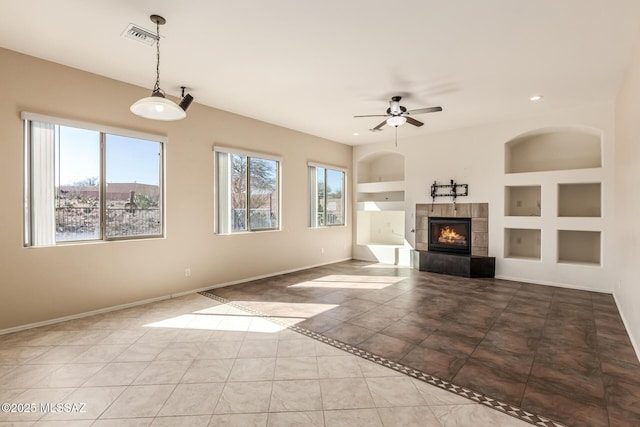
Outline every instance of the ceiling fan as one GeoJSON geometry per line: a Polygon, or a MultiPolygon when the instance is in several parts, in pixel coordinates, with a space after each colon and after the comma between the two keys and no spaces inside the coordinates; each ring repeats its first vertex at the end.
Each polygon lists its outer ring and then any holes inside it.
{"type": "Polygon", "coordinates": [[[386,117],[386,119],[375,127],[369,130],[373,132],[381,131],[385,124],[396,128],[407,122],[418,127],[422,126],[424,123],[413,118],[412,116],[420,114],[442,111],[442,107],[438,106],[434,107],[430,107],[408,110],[403,106],[400,105],[401,96],[393,96],[389,102],[390,106],[384,115],[362,115],[354,116],[354,118],[371,117],[386,117]]]}

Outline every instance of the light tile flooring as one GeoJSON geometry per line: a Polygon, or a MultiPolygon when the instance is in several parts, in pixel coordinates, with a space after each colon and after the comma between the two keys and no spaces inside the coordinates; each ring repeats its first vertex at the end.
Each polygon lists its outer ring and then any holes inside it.
{"type": "Polygon", "coordinates": [[[476,426],[515,427],[529,424],[461,397],[284,328],[268,320],[200,295],[184,297],[75,320],[46,327],[0,336],[0,403],[16,404],[10,409],[25,410],[24,405],[35,405],[33,412],[0,412],[0,426],[234,426],[443,426],[476,426]],[[58,413],[46,407],[58,403],[71,404],[58,413]]]}

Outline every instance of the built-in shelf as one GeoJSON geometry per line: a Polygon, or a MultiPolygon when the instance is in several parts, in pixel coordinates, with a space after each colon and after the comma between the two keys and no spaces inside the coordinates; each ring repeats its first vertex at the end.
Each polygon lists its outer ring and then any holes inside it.
{"type": "Polygon", "coordinates": [[[601,217],[601,183],[572,183],[570,184],[559,184],[558,189],[558,217],[601,217]]]}
{"type": "Polygon", "coordinates": [[[356,243],[359,245],[387,245],[402,246],[405,242],[404,236],[405,224],[405,211],[357,211],[357,218],[356,243]]]}
{"type": "Polygon", "coordinates": [[[598,130],[574,127],[555,127],[535,130],[512,139],[505,144],[504,231],[504,258],[517,260],[535,260],[547,263],[555,263],[578,266],[601,266],[602,212],[602,183],[604,179],[602,165],[602,135],[598,130]],[[546,253],[542,254],[541,237],[544,233],[546,253]],[[557,252],[552,252],[555,245],[557,252]]]}
{"type": "Polygon", "coordinates": [[[594,168],[600,168],[602,164],[601,153],[601,135],[597,132],[585,129],[573,128],[554,128],[535,131],[513,139],[505,144],[505,173],[519,173],[594,168]]]}
{"type": "Polygon", "coordinates": [[[506,228],[504,240],[505,244],[505,258],[509,258],[535,260],[541,260],[541,229],[535,229],[511,228],[506,228]]]}
{"type": "Polygon", "coordinates": [[[356,189],[358,193],[362,192],[367,193],[381,192],[398,191],[404,191],[405,187],[405,181],[384,181],[386,182],[365,183],[357,184],[356,189]]]}
{"type": "Polygon", "coordinates": [[[537,185],[538,186],[509,186],[505,187],[505,216],[541,216],[541,186],[537,185]]]}
{"type": "Polygon", "coordinates": [[[364,192],[359,192],[357,196],[357,202],[368,202],[370,201],[375,202],[400,201],[404,201],[404,191],[391,191],[387,192],[370,192],[372,193],[364,192]]]}
{"type": "Polygon", "coordinates": [[[564,263],[594,265],[600,265],[601,261],[601,233],[597,231],[558,230],[558,263],[564,263]]]}
{"type": "Polygon", "coordinates": [[[384,152],[372,154],[360,160],[357,164],[357,183],[363,183],[385,182],[396,181],[404,181],[404,155],[397,153],[384,152]]]}
{"type": "Polygon", "coordinates": [[[405,207],[404,156],[399,153],[385,151],[371,154],[357,161],[356,207],[357,211],[356,220],[356,245],[372,245],[405,246],[405,207]]]}
{"type": "Polygon", "coordinates": [[[404,211],[405,205],[404,201],[366,201],[356,203],[356,211],[404,211]]]}

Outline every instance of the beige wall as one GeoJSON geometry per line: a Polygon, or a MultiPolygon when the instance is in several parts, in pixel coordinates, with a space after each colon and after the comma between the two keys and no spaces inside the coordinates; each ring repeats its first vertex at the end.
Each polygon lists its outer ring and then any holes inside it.
{"type": "MultiPolygon", "coordinates": [[[[326,263],[351,257],[352,226],[322,229],[307,229],[307,160],[351,168],[352,147],[193,103],[186,120],[177,122],[157,122],[138,118],[129,112],[129,107],[135,100],[148,95],[149,90],[13,52],[0,49],[0,84],[2,101],[0,105],[0,280],[0,331],[28,324],[254,277],[326,263]],[[48,248],[23,248],[23,131],[20,113],[26,111],[169,136],[166,146],[166,239],[68,245],[48,248]],[[214,143],[282,156],[282,231],[221,236],[213,234],[213,160],[212,147],[214,143]],[[191,268],[191,278],[184,277],[185,268],[191,268]]],[[[351,194],[351,176],[349,172],[347,195],[351,194]]]]}
{"type": "Polygon", "coordinates": [[[616,255],[620,267],[614,293],[617,302],[636,350],[636,354],[640,357],[640,266],[640,225],[639,221],[640,205],[640,172],[638,166],[640,162],[640,38],[619,92],[616,104],[615,186],[616,228],[616,255]]]}

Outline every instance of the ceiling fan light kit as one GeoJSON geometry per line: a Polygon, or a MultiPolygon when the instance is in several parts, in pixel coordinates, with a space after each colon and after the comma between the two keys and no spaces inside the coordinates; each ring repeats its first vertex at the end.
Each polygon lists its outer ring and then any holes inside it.
{"type": "Polygon", "coordinates": [[[402,125],[406,123],[407,122],[407,118],[402,116],[392,116],[386,120],[386,124],[390,126],[397,127],[402,125]]]}
{"type": "Polygon", "coordinates": [[[188,108],[193,100],[192,96],[188,94],[184,95],[185,87],[182,87],[182,99],[179,105],[165,97],[164,91],[160,87],[160,41],[159,26],[163,25],[167,22],[162,16],[156,15],[151,15],[150,18],[152,22],[156,24],[156,56],[157,60],[156,71],[156,81],[151,96],[140,99],[130,106],[130,111],[138,116],[145,118],[154,120],[169,121],[184,119],[188,108]]]}
{"type": "Polygon", "coordinates": [[[400,105],[401,96],[393,96],[389,102],[390,105],[385,114],[381,115],[364,115],[354,116],[355,118],[368,117],[386,117],[386,119],[375,127],[368,130],[374,132],[381,131],[385,124],[396,128],[408,122],[409,123],[417,127],[421,127],[424,123],[410,117],[415,115],[442,111],[442,107],[438,106],[434,107],[429,107],[411,110],[407,110],[405,107],[400,105]]]}

